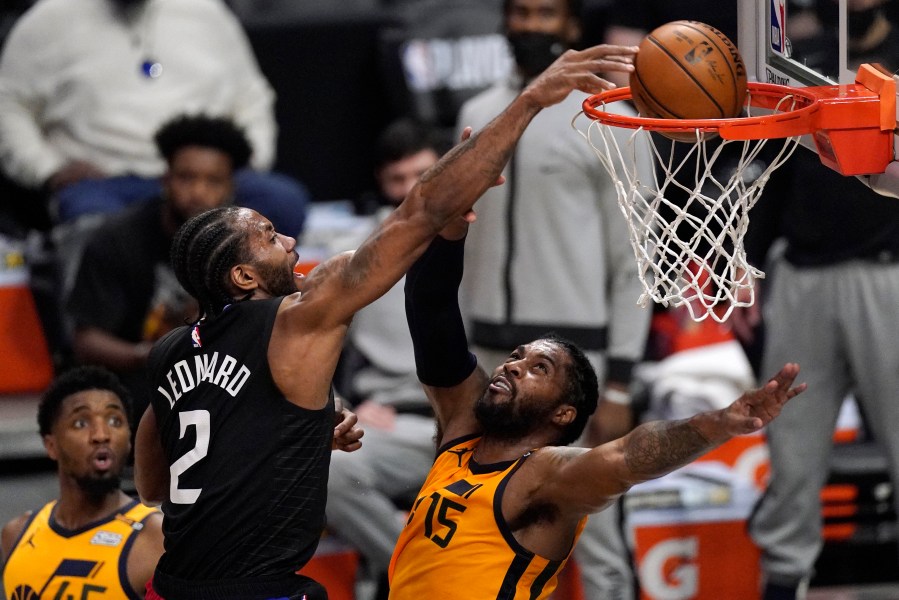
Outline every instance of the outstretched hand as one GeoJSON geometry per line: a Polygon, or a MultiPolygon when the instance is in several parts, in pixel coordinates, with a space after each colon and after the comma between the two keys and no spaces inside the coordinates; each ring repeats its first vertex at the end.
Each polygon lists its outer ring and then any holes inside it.
{"type": "Polygon", "coordinates": [[[730,435],[744,435],[758,431],[778,416],[786,402],[805,391],[808,386],[804,383],[791,387],[799,371],[799,365],[795,363],[788,363],[762,387],[745,393],[728,407],[724,409],[725,428],[730,435]]]}
{"type": "Polygon", "coordinates": [[[602,44],[582,50],[568,50],[563,54],[527,86],[523,94],[527,95],[541,107],[547,107],[562,101],[574,89],[592,94],[616,87],[613,83],[598,76],[596,73],[614,71],[630,73],[634,70],[633,62],[638,50],[638,46],[621,46],[602,44]]]}

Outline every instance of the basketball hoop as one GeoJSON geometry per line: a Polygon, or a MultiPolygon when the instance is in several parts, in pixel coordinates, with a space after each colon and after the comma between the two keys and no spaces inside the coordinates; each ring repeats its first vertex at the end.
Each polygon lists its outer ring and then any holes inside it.
{"type": "Polygon", "coordinates": [[[896,89],[894,80],[868,65],[862,65],[855,84],[799,88],[749,82],[745,117],[729,119],[662,119],[630,116],[617,111],[614,103],[631,100],[630,88],[614,89],[589,97],[571,125],[586,139],[615,184],[620,210],[624,214],[644,291],[638,302],[645,307],[650,300],[665,306],[686,306],[693,320],[701,321],[709,317],[723,323],[735,308],[754,304],[754,282],[765,274],[748,263],[743,242],[749,222],[749,211],[756,203],[772,173],[789,159],[804,134],[812,134],[823,163],[845,175],[882,173],[893,158],[893,131],[896,126],[896,89]],[[652,173],[640,172],[641,148],[647,149],[655,168],[652,173]],[[670,149],[649,132],[670,136],[670,149]],[[581,114],[591,119],[584,131],[577,124],[581,114]]]}

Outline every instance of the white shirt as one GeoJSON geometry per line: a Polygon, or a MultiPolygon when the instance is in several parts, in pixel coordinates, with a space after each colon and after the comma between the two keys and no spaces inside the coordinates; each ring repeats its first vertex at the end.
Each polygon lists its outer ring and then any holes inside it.
{"type": "Polygon", "coordinates": [[[273,109],[274,93],[260,71],[243,29],[221,0],[150,0],[126,20],[108,0],[41,0],[21,17],[9,34],[0,62],[0,163],[8,176],[22,185],[35,188],[70,160],[86,160],[110,175],[130,173],[155,177],[165,170],[152,138],[162,124],[183,112],[230,118],[244,128],[254,150],[252,166],[266,170],[273,164],[276,132],[273,109]],[[141,71],[144,61],[159,63],[163,69],[160,77],[150,78],[141,71]]]}

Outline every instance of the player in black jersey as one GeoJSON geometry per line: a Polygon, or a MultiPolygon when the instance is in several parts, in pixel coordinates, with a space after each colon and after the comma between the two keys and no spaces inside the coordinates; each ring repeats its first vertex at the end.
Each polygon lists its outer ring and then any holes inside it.
{"type": "Polygon", "coordinates": [[[464,217],[484,191],[495,184],[518,139],[539,111],[564,99],[574,88],[591,94],[611,86],[595,73],[630,69],[635,47],[601,46],[566,53],[530,84],[494,121],[452,150],[428,171],[406,198],[355,252],[341,254],[320,265],[306,279],[293,275],[298,258],[294,239],[277,233],[269,221],[250,209],[219,208],[189,220],[173,241],[172,263],[181,285],[199,302],[202,317],[193,325],[176,330],[155,345],[150,357],[151,405],[143,416],[137,436],[135,484],[145,502],[162,502],[167,551],[159,562],[148,597],[170,600],[301,598],[324,598],[321,587],[294,574],[312,555],[323,527],[329,454],[333,442],[355,446],[358,434],[345,422],[335,429],[331,381],[349,323],[357,311],[391,289],[446,224],[464,217]]]}

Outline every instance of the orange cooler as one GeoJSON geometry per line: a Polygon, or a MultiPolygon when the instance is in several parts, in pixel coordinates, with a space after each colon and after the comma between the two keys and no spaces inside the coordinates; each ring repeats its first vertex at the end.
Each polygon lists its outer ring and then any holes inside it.
{"type": "Polygon", "coordinates": [[[716,600],[758,597],[760,582],[759,551],[746,533],[746,521],[759,494],[754,482],[742,477],[721,463],[692,464],[663,478],[635,486],[626,497],[628,523],[641,590],[641,600],[716,600]]]}
{"type": "Polygon", "coordinates": [[[9,394],[42,392],[50,382],[53,376],[52,362],[43,329],[29,285],[29,274],[21,252],[5,244],[0,243],[0,358],[0,394],[9,394]]]}

